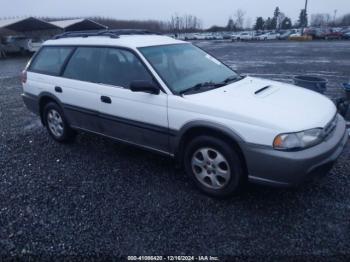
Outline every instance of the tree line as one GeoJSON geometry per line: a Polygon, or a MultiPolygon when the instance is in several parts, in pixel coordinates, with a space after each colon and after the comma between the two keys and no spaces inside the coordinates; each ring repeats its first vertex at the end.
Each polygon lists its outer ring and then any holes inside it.
{"type": "Polygon", "coordinates": [[[305,9],[301,9],[298,20],[293,24],[291,18],[287,17],[284,13],[280,11],[279,7],[276,7],[273,16],[266,19],[262,17],[257,17],[254,27],[255,30],[277,30],[282,29],[301,28],[309,26],[317,27],[321,27],[328,26],[335,27],[350,26],[350,14],[346,14],[336,19],[336,12],[333,17],[329,13],[321,14],[315,14],[311,15],[311,19],[309,24],[309,20],[307,12],[305,9]]]}
{"type": "MultiPolygon", "coordinates": [[[[126,29],[124,28],[133,29],[144,29],[159,32],[171,32],[176,33],[191,32],[202,31],[202,21],[197,16],[189,14],[183,15],[174,14],[168,21],[152,20],[154,19],[146,20],[123,20],[105,17],[84,17],[106,26],[110,29],[126,29]]],[[[40,19],[47,21],[77,19],[82,17],[40,17],[40,19]]]]}
{"type": "Polygon", "coordinates": [[[311,15],[311,26],[318,27],[329,26],[338,27],[345,26],[349,26],[350,24],[350,14],[345,14],[345,15],[338,18],[335,17],[335,13],[332,17],[332,15],[328,13],[317,13],[319,14],[315,14],[311,15]]]}
{"type": "MultiPolygon", "coordinates": [[[[309,25],[317,27],[322,26],[350,26],[350,13],[336,19],[329,14],[313,14],[309,23],[308,15],[305,9],[301,10],[297,21],[293,23],[291,18],[281,11],[279,7],[276,7],[272,15],[272,16],[265,18],[261,16],[256,18],[254,25],[250,25],[249,19],[246,19],[246,12],[240,9],[236,10],[229,18],[226,26],[213,26],[205,30],[213,32],[218,31],[240,31],[245,29],[266,30],[275,30],[296,28],[305,27],[309,25]]],[[[149,20],[123,20],[105,17],[85,17],[105,25],[111,29],[122,29],[126,28],[133,29],[145,29],[165,33],[172,33],[176,34],[180,33],[204,31],[202,20],[195,15],[187,14],[183,15],[173,14],[168,21],[163,21],[151,19],[149,20]]],[[[61,17],[59,18],[45,17],[40,18],[47,21],[71,19],[75,19],[78,17],[61,17]]]]}
{"type": "Polygon", "coordinates": [[[257,17],[254,27],[255,30],[273,30],[286,29],[290,29],[293,27],[299,27],[306,26],[307,24],[307,14],[305,10],[303,9],[300,13],[298,23],[293,25],[291,18],[285,15],[285,13],[281,11],[279,7],[276,7],[274,11],[273,16],[265,19],[262,17],[257,17]]]}

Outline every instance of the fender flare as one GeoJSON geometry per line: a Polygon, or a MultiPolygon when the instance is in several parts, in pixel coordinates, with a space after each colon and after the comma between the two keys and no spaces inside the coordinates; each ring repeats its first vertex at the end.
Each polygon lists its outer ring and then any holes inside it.
{"type": "Polygon", "coordinates": [[[38,96],[39,112],[41,121],[44,126],[45,126],[45,122],[43,118],[43,114],[42,109],[43,109],[41,105],[42,101],[44,98],[48,98],[52,100],[58,104],[61,108],[63,111],[64,109],[63,105],[59,98],[54,95],[53,94],[49,92],[43,91],[38,96]]]}
{"type": "Polygon", "coordinates": [[[236,142],[243,154],[243,150],[242,146],[246,143],[245,141],[238,133],[224,125],[217,123],[209,121],[203,120],[196,120],[187,123],[183,126],[181,128],[171,140],[170,145],[174,154],[177,159],[181,156],[183,149],[183,144],[184,138],[189,131],[192,130],[196,128],[208,128],[220,133],[230,138],[234,141],[236,142]]]}

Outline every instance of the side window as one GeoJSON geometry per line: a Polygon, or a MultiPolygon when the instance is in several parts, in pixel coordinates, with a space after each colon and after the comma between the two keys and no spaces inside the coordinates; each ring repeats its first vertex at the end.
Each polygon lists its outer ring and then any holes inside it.
{"type": "Polygon", "coordinates": [[[99,70],[102,56],[105,50],[104,48],[92,47],[78,47],[75,51],[67,65],[63,75],[65,77],[78,80],[91,82],[98,83],[100,82],[99,77],[99,70]]]}
{"type": "Polygon", "coordinates": [[[102,61],[100,69],[100,82],[106,84],[123,87],[129,89],[131,81],[140,80],[152,81],[152,77],[145,67],[137,57],[131,52],[126,50],[114,48],[106,48],[104,59],[102,61]]]}
{"type": "Polygon", "coordinates": [[[47,46],[42,48],[38,55],[36,56],[29,69],[30,70],[46,74],[56,75],[60,75],[59,74],[64,63],[70,53],[73,49],[72,47],[53,47],[47,46]]]}

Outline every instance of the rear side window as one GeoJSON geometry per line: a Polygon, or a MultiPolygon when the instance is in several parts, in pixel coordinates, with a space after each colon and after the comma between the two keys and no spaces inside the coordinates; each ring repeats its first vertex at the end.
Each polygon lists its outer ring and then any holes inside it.
{"type": "Polygon", "coordinates": [[[39,53],[35,58],[30,67],[30,71],[32,71],[45,74],[55,75],[59,75],[62,68],[67,58],[73,49],[72,47],[50,47],[46,46],[48,47],[43,47],[39,53]]]}
{"type": "Polygon", "coordinates": [[[92,47],[79,47],[75,51],[67,65],[63,76],[69,78],[78,80],[91,82],[98,83],[99,81],[99,73],[100,61],[102,56],[104,52],[104,48],[92,47]]]}

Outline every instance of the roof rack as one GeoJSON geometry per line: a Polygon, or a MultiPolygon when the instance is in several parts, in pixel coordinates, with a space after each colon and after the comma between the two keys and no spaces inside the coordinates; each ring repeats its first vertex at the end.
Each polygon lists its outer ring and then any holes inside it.
{"type": "Polygon", "coordinates": [[[70,37],[81,37],[100,36],[107,36],[111,38],[118,38],[122,35],[161,35],[158,33],[147,30],[139,29],[114,29],[110,30],[106,29],[107,30],[95,30],[75,31],[70,31],[59,34],[53,37],[53,39],[67,38],[70,37]]]}

